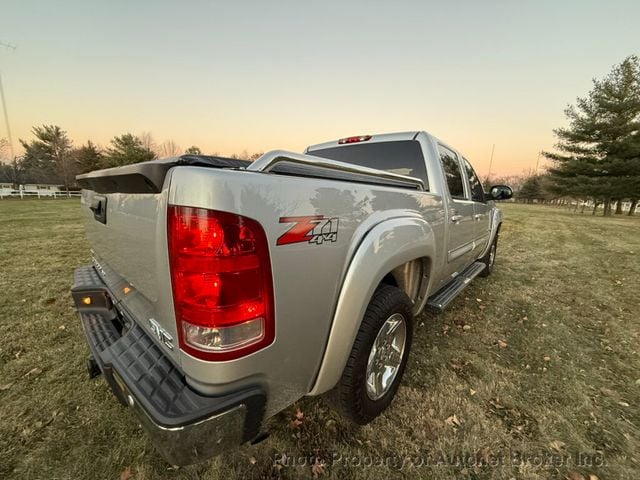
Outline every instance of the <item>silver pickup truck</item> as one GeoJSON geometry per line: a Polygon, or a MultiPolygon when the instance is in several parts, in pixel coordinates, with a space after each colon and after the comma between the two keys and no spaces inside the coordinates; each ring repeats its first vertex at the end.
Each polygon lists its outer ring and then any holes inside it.
{"type": "Polygon", "coordinates": [[[72,293],[92,353],[87,365],[92,376],[102,373],[120,402],[133,408],[161,454],[172,464],[182,465],[204,460],[229,448],[260,437],[264,421],[302,397],[326,394],[343,414],[360,425],[370,422],[390,404],[399,386],[411,347],[414,317],[426,308],[441,312],[476,275],[487,276],[493,268],[502,216],[494,201],[512,197],[511,188],[498,184],[486,194],[472,166],[459,152],[424,131],[351,137],[308,147],[304,154],[273,150],[252,162],[210,156],[188,155],[92,172],[79,177],[88,239],[92,247],[93,265],[77,268],[72,293]]]}

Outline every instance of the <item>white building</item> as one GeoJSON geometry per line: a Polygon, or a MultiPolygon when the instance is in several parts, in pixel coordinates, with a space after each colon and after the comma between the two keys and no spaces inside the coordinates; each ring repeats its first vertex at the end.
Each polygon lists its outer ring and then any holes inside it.
{"type": "Polygon", "coordinates": [[[62,194],[62,190],[63,186],[59,185],[39,184],[26,184],[24,185],[20,185],[20,189],[24,195],[50,196],[57,196],[62,194]]]}
{"type": "Polygon", "coordinates": [[[44,184],[31,184],[17,185],[5,182],[0,184],[0,198],[9,197],[31,198],[35,197],[39,198],[44,197],[51,197],[55,198],[62,197],[74,197],[79,196],[79,191],[67,192],[62,185],[44,184]]]}
{"type": "Polygon", "coordinates": [[[6,196],[10,196],[14,190],[13,185],[12,183],[0,183],[0,198],[6,196]]]}

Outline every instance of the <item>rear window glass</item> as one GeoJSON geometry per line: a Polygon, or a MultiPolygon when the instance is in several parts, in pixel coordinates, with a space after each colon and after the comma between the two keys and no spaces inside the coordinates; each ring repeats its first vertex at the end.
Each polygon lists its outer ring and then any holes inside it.
{"type": "Polygon", "coordinates": [[[425,163],[419,141],[408,140],[400,141],[354,144],[343,146],[310,151],[308,154],[328,159],[386,171],[396,174],[414,177],[423,180],[426,189],[428,190],[428,181],[425,163]]]}

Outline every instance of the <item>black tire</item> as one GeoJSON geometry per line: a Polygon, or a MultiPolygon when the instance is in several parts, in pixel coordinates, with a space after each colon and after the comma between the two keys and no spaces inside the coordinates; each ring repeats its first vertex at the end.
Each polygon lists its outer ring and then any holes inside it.
{"type": "Polygon", "coordinates": [[[497,251],[498,237],[497,232],[495,237],[486,255],[481,258],[480,261],[485,264],[485,269],[478,276],[484,277],[488,277],[492,273],[494,268],[497,251]]]}
{"type": "Polygon", "coordinates": [[[368,306],[340,381],[332,392],[333,399],[332,403],[340,410],[343,415],[358,424],[363,425],[370,422],[379,415],[388,407],[396,393],[402,378],[409,354],[412,338],[413,326],[412,303],[406,294],[399,288],[388,285],[381,285],[376,291],[368,306]],[[382,396],[376,399],[372,398],[368,392],[366,377],[368,361],[374,343],[382,327],[385,326],[385,333],[391,325],[399,322],[400,317],[396,316],[391,320],[395,313],[402,316],[405,325],[404,344],[400,357],[400,363],[394,377],[382,396]],[[388,319],[391,323],[387,324],[388,319]]]}

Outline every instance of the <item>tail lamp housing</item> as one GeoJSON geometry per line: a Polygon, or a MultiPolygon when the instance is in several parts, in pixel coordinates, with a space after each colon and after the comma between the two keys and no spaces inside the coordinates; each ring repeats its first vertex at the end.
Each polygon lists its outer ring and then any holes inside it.
{"type": "Polygon", "coordinates": [[[262,226],[253,219],[227,212],[183,206],[169,205],[168,210],[168,244],[174,304],[180,348],[197,358],[212,361],[230,360],[250,354],[271,344],[275,336],[272,278],[267,240],[262,226]]]}

